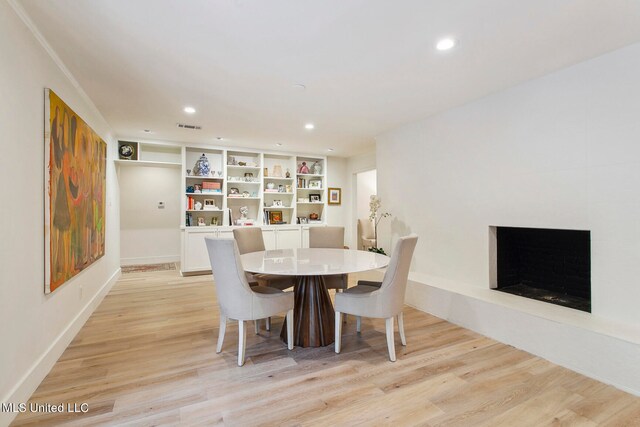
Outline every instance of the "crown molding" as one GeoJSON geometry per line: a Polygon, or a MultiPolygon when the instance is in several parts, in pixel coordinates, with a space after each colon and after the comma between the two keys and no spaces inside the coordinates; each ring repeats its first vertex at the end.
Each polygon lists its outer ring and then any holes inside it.
{"type": "Polygon", "coordinates": [[[81,98],[86,102],[89,107],[108,127],[111,131],[108,133],[113,134],[112,128],[91,99],[61,59],[53,48],[42,34],[23,7],[17,0],[6,0],[18,16],[31,32],[39,43],[73,86],[78,92],[81,98]]]}

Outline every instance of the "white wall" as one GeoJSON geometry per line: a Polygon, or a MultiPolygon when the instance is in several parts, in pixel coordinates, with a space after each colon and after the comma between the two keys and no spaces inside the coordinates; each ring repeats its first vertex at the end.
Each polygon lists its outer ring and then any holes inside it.
{"type": "MultiPolygon", "coordinates": [[[[345,227],[345,236],[346,244],[351,231],[351,225],[348,219],[349,205],[347,201],[352,197],[349,185],[349,181],[347,171],[347,159],[339,157],[327,157],[328,166],[327,175],[327,188],[342,188],[342,203],[339,205],[327,205],[327,224],[334,226],[341,226],[345,227]]],[[[328,196],[328,190],[325,194],[328,196]]]]}
{"type": "MultiPolygon", "coordinates": [[[[582,229],[592,230],[592,289],[593,317],[608,319],[636,327],[640,325],[640,262],[640,119],[640,44],[636,44],[387,133],[377,138],[378,192],[394,216],[383,238],[389,241],[409,232],[416,232],[420,237],[412,267],[418,274],[484,290],[489,288],[489,225],[582,229]]],[[[424,301],[408,301],[419,306],[424,301]]]]}
{"type": "MultiPolygon", "coordinates": [[[[119,228],[117,183],[112,160],[115,153],[115,145],[107,124],[95,109],[64,74],[6,1],[0,3],[0,125],[2,151],[0,162],[0,233],[2,240],[0,261],[0,402],[25,402],[38,385],[113,282],[119,271],[119,228]],[[108,143],[106,211],[106,255],[50,295],[44,294],[44,107],[44,87],[50,87],[95,130],[108,143]]],[[[0,413],[0,425],[5,425],[15,415],[11,413],[0,413]]]]}
{"type": "Polygon", "coordinates": [[[356,189],[355,193],[357,210],[356,217],[359,219],[368,218],[370,213],[370,197],[377,194],[377,174],[376,169],[356,174],[356,189]]]}
{"type": "Polygon", "coordinates": [[[121,265],[142,264],[148,264],[180,261],[180,215],[181,209],[180,200],[181,179],[180,168],[125,166],[120,166],[118,173],[120,188],[121,235],[120,239],[121,249],[121,265]],[[158,209],[158,204],[161,200],[165,203],[165,209],[158,209]]]}

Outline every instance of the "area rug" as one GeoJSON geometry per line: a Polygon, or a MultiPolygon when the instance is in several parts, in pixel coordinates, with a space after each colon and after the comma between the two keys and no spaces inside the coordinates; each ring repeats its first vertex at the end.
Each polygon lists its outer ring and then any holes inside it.
{"type": "Polygon", "coordinates": [[[123,274],[130,273],[150,272],[161,271],[176,270],[176,263],[161,263],[159,264],[133,265],[126,266],[122,266],[121,270],[123,274]]]}

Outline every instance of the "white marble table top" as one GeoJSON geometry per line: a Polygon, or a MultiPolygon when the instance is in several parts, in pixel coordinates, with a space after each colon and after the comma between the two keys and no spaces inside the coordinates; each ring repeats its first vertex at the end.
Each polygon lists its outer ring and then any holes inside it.
{"type": "Polygon", "coordinates": [[[383,255],[365,251],[338,249],[310,248],[270,250],[245,254],[241,256],[243,267],[246,271],[254,273],[284,275],[307,276],[344,274],[372,270],[385,267],[389,264],[390,258],[383,255]]]}

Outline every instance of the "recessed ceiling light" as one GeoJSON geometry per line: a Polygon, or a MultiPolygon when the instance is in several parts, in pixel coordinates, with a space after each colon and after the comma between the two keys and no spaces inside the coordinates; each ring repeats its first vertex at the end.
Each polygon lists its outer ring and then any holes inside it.
{"type": "Polygon", "coordinates": [[[185,107],[184,108],[184,112],[190,114],[194,114],[196,111],[197,110],[193,107],[189,106],[185,107]]]}
{"type": "Polygon", "coordinates": [[[276,143],[276,146],[281,147],[282,145],[282,143],[276,143]]]}
{"type": "Polygon", "coordinates": [[[446,51],[451,49],[456,46],[457,42],[455,39],[451,38],[443,38],[438,41],[436,45],[436,49],[440,51],[446,51]]]}
{"type": "Polygon", "coordinates": [[[327,151],[332,152],[335,150],[332,148],[328,148],[327,151]]]}
{"type": "Polygon", "coordinates": [[[313,130],[315,127],[313,123],[308,123],[304,125],[305,129],[309,130],[313,130]]]}
{"type": "Polygon", "coordinates": [[[219,141],[221,141],[225,138],[218,136],[220,137],[216,137],[216,139],[219,141]]]}
{"type": "Polygon", "coordinates": [[[149,129],[144,129],[143,132],[147,133],[151,133],[153,132],[149,129]]]}
{"type": "Polygon", "coordinates": [[[298,91],[304,91],[306,88],[305,84],[297,83],[292,85],[292,88],[298,91]]]}

